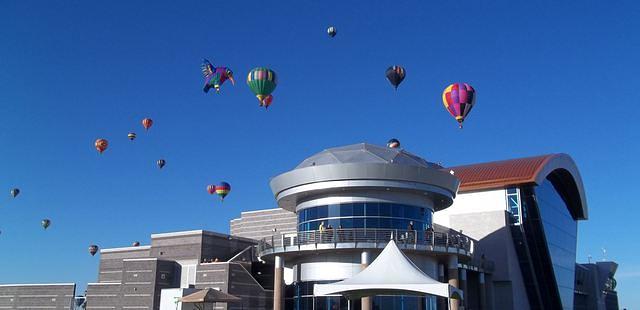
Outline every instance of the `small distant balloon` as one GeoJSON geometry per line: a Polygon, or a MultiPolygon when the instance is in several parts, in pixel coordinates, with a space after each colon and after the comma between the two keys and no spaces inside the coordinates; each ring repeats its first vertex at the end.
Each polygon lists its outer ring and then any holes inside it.
{"type": "Polygon", "coordinates": [[[149,118],[145,118],[142,120],[142,124],[146,131],[147,130],[153,125],[153,120],[149,118]]]}
{"type": "Polygon", "coordinates": [[[140,244],[140,242],[136,241],[132,243],[133,248],[134,247],[138,247],[140,244]]]}
{"type": "Polygon", "coordinates": [[[93,256],[98,252],[99,248],[97,245],[90,245],[88,249],[89,252],[91,256],[93,256]]]}
{"type": "Polygon", "coordinates": [[[19,195],[20,191],[18,188],[14,188],[10,190],[10,193],[13,198],[17,197],[19,195]]]}
{"type": "Polygon", "coordinates": [[[129,139],[133,141],[134,140],[135,140],[137,136],[136,135],[135,133],[131,132],[132,133],[128,133],[128,135],[127,135],[129,139]]]}
{"type": "Polygon", "coordinates": [[[108,141],[105,139],[97,139],[94,144],[99,153],[101,154],[107,149],[108,145],[108,141]]]}
{"type": "Polygon", "coordinates": [[[389,140],[387,144],[387,147],[392,148],[399,148],[400,146],[400,141],[394,138],[393,138],[389,140]]]}
{"type": "Polygon", "coordinates": [[[406,75],[406,72],[404,68],[400,66],[396,65],[388,68],[385,73],[386,77],[391,84],[393,85],[396,90],[400,84],[404,79],[406,75]]]}
{"type": "Polygon", "coordinates": [[[263,105],[265,108],[266,109],[270,106],[273,100],[273,95],[269,94],[271,95],[266,96],[263,101],[263,105]]]}
{"type": "Polygon", "coordinates": [[[228,195],[231,190],[231,187],[229,183],[222,181],[224,182],[221,182],[217,185],[215,187],[215,191],[222,201],[224,201],[224,198],[228,195]]]}
{"type": "Polygon", "coordinates": [[[337,30],[334,26],[330,26],[327,30],[327,34],[332,38],[337,34],[337,30]]]}
{"type": "Polygon", "coordinates": [[[42,227],[46,230],[50,225],[51,223],[52,222],[48,219],[43,219],[41,222],[42,227]]]}
{"type": "Polygon", "coordinates": [[[166,162],[164,159],[159,159],[157,162],[157,166],[161,169],[165,166],[166,162]]]}

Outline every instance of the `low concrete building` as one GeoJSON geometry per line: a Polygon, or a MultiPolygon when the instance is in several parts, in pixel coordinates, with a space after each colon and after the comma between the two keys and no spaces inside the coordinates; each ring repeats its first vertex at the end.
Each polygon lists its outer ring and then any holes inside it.
{"type": "Polygon", "coordinates": [[[8,284],[0,285],[0,309],[57,309],[74,310],[74,300],[76,285],[73,283],[61,283],[59,284],[8,284]]]}
{"type": "Polygon", "coordinates": [[[272,236],[274,232],[289,233],[296,231],[297,220],[296,213],[280,208],[242,212],[241,217],[230,221],[230,231],[231,235],[259,240],[268,236],[272,236]]]}
{"type": "Polygon", "coordinates": [[[151,245],[143,246],[106,249],[101,250],[99,277],[98,283],[89,283],[87,291],[87,309],[160,309],[162,290],[178,288],[215,288],[243,299],[236,305],[220,305],[217,309],[263,309],[271,307],[271,292],[272,278],[267,274],[263,276],[260,270],[271,269],[255,259],[254,250],[255,240],[201,230],[191,231],[156,234],[151,235],[151,245]]]}

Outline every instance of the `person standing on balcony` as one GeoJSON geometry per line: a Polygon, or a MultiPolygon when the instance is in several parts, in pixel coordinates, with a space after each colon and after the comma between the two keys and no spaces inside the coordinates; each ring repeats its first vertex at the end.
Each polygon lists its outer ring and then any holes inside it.
{"type": "Polygon", "coordinates": [[[333,242],[334,240],[334,233],[333,228],[331,224],[328,224],[326,231],[327,231],[328,242],[333,242]]]}
{"type": "Polygon", "coordinates": [[[410,221],[407,228],[407,234],[406,241],[409,243],[413,242],[415,232],[414,230],[414,226],[413,221],[410,221]]]}
{"type": "Polygon", "coordinates": [[[323,237],[325,229],[324,221],[322,221],[319,226],[318,228],[320,239],[320,243],[322,243],[324,238],[323,237]]]}

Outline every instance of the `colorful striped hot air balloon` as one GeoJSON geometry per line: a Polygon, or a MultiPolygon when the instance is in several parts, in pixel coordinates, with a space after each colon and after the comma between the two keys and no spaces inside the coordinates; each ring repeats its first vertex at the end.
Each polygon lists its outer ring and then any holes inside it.
{"type": "Polygon", "coordinates": [[[45,230],[50,226],[51,222],[49,219],[44,219],[41,221],[41,225],[45,230]]]}
{"type": "Polygon", "coordinates": [[[166,165],[166,161],[164,159],[160,159],[158,160],[157,161],[157,166],[161,169],[166,165]]]}
{"type": "Polygon", "coordinates": [[[459,127],[462,128],[462,124],[466,117],[470,112],[474,105],[476,100],[476,94],[474,88],[470,85],[466,83],[455,83],[448,86],[444,91],[442,95],[442,99],[445,107],[450,114],[454,117],[459,124],[459,127]]]}
{"type": "Polygon", "coordinates": [[[396,90],[400,84],[404,79],[406,75],[406,72],[404,68],[400,66],[395,65],[388,68],[385,73],[386,77],[391,84],[393,85],[396,90]]]}
{"type": "Polygon", "coordinates": [[[258,67],[250,71],[247,78],[247,84],[258,99],[260,103],[260,106],[265,106],[264,99],[274,91],[277,85],[277,78],[276,74],[273,70],[263,67],[258,67]]]}
{"type": "Polygon", "coordinates": [[[128,134],[128,138],[133,141],[134,140],[135,140],[137,136],[136,135],[135,133],[131,132],[129,133],[128,134]]]}
{"type": "Polygon", "coordinates": [[[229,183],[222,181],[224,182],[221,182],[217,185],[215,187],[215,191],[218,196],[224,201],[224,199],[229,193],[231,189],[231,187],[229,183]]]}
{"type": "Polygon", "coordinates": [[[13,198],[17,197],[19,195],[20,191],[20,189],[16,188],[14,188],[10,190],[10,193],[13,198]]]}
{"type": "Polygon", "coordinates": [[[107,149],[108,145],[108,141],[105,139],[97,139],[94,144],[99,153],[101,154],[107,149]]]}
{"type": "Polygon", "coordinates": [[[149,118],[145,118],[142,120],[142,124],[146,131],[147,130],[153,125],[153,120],[149,118]]]}

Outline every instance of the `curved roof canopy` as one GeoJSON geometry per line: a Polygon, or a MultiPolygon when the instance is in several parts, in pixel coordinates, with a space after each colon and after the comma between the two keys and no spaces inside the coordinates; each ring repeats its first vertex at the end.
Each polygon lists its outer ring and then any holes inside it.
{"type": "Polygon", "coordinates": [[[463,295],[462,291],[446,283],[442,283],[431,278],[419,269],[397,246],[392,239],[377,258],[365,269],[351,278],[331,284],[314,284],[314,296],[321,296],[335,294],[341,294],[350,299],[376,295],[434,295],[448,298],[453,297],[461,299],[463,295]]]}
{"type": "Polygon", "coordinates": [[[586,219],[588,215],[587,202],[581,176],[575,163],[569,155],[560,153],[540,156],[475,164],[446,168],[452,170],[461,182],[458,192],[469,192],[481,190],[493,189],[528,184],[540,185],[545,179],[549,179],[554,185],[560,194],[565,198],[575,219],[586,219]]]}
{"type": "Polygon", "coordinates": [[[425,197],[431,197],[435,210],[441,210],[450,206],[457,191],[459,183],[458,179],[440,166],[425,160],[402,149],[392,148],[363,143],[327,149],[304,160],[294,169],[274,177],[270,183],[271,188],[280,207],[294,212],[298,203],[310,198],[332,195],[350,190],[372,190],[402,192],[410,193],[416,196],[425,197]]]}

